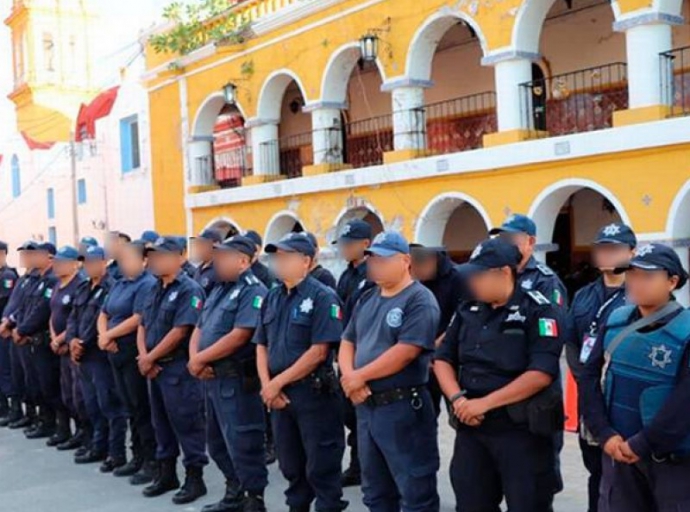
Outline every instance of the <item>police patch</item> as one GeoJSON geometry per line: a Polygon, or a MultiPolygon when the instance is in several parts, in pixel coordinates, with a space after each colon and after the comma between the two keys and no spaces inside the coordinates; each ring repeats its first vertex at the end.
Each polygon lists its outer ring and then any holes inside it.
{"type": "Polygon", "coordinates": [[[240,290],[238,289],[234,289],[231,294],[230,293],[229,299],[232,300],[236,299],[239,295],[240,294],[240,290]]]}
{"type": "Polygon", "coordinates": [[[168,298],[169,302],[171,302],[175,301],[178,296],[178,292],[176,291],[172,291],[174,292],[171,292],[168,298]]]}
{"type": "Polygon", "coordinates": [[[307,314],[308,314],[313,310],[314,306],[313,299],[309,297],[302,301],[299,307],[300,312],[307,314]]]}
{"type": "Polygon", "coordinates": [[[66,294],[62,299],[62,303],[63,305],[67,305],[70,303],[71,299],[70,295],[68,294],[66,294]]]}
{"type": "Polygon", "coordinates": [[[252,303],[252,307],[255,309],[261,309],[263,302],[263,297],[259,296],[255,296],[252,303]]]}
{"type": "Polygon", "coordinates": [[[45,298],[50,299],[52,296],[52,289],[48,288],[47,288],[44,293],[45,298]]]}
{"type": "Polygon", "coordinates": [[[401,326],[403,321],[403,312],[401,308],[396,307],[390,310],[387,314],[386,318],[386,322],[389,327],[396,328],[401,326]]]}

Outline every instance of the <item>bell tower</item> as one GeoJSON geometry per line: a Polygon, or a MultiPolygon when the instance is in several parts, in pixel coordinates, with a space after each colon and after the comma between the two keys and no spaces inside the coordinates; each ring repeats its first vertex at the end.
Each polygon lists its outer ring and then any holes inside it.
{"type": "Polygon", "coordinates": [[[87,0],[13,0],[11,12],[4,22],[11,30],[13,58],[13,89],[8,97],[15,105],[17,116],[17,130],[34,140],[41,142],[67,141],[80,105],[88,102],[95,94],[92,74],[91,37],[96,31],[96,16],[87,10],[87,0]]]}

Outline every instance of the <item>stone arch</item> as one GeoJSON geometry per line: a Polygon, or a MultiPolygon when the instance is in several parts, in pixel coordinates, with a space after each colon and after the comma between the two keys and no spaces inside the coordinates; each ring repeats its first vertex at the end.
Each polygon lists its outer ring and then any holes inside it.
{"type": "Polygon", "coordinates": [[[366,203],[358,205],[344,208],[338,215],[335,220],[333,228],[327,234],[327,240],[331,242],[336,240],[339,234],[347,222],[356,219],[364,220],[370,223],[372,227],[372,232],[374,236],[385,229],[385,224],[384,219],[380,212],[369,203],[366,203]]]}
{"type": "Polygon", "coordinates": [[[275,71],[268,76],[263,84],[259,95],[257,111],[257,117],[263,121],[279,121],[281,112],[282,101],[285,93],[291,82],[295,81],[305,101],[307,98],[306,90],[297,74],[288,69],[281,69],[275,71]]]}
{"type": "Polygon", "coordinates": [[[297,231],[300,232],[305,230],[305,229],[298,215],[289,210],[282,210],[284,211],[277,212],[269,221],[266,227],[264,235],[264,243],[266,244],[275,242],[279,240],[285,235],[291,232],[297,231]]]}
{"type": "MultiPolygon", "coordinates": [[[[327,104],[333,104],[339,106],[344,106],[347,96],[347,92],[351,74],[361,56],[359,42],[350,42],[337,49],[330,57],[324,71],[321,88],[321,102],[327,104]]],[[[377,59],[376,64],[380,76],[383,82],[387,81],[385,71],[379,59],[377,59]]]]}
{"type": "Polygon", "coordinates": [[[227,238],[243,232],[239,224],[229,217],[224,216],[220,216],[215,218],[209,222],[205,225],[204,229],[212,229],[217,231],[225,238],[227,238]]]}
{"type": "MultiPolygon", "coordinates": [[[[675,249],[686,269],[690,269],[690,180],[684,184],[676,195],[671,205],[667,219],[666,232],[666,236],[671,239],[675,249]]],[[[687,285],[676,293],[677,298],[683,305],[687,306],[690,302],[690,286],[687,285]]]]}
{"type": "MultiPolygon", "coordinates": [[[[225,98],[221,92],[214,92],[205,98],[197,110],[192,126],[191,135],[193,141],[195,138],[212,137],[215,124],[219,114],[225,105],[225,98]]],[[[243,109],[239,103],[236,103],[235,106],[242,116],[246,118],[243,109]]]]}

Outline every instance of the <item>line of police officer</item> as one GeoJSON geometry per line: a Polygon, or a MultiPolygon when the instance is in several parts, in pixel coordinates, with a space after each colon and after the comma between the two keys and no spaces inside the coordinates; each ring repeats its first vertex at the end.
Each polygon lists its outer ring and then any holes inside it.
{"type": "MultiPolygon", "coordinates": [[[[552,270],[533,259],[537,227],[527,216],[512,215],[475,249],[468,263],[455,268],[443,249],[410,245],[398,232],[383,232],[374,238],[366,221],[350,221],[336,240],[348,267],[338,282],[317,262],[317,241],[310,233],[291,233],[264,248],[274,262],[271,271],[258,261],[262,240],[256,232],[225,238],[211,229],[192,239],[197,268],[186,260],[186,239],[146,232],[136,242],[120,232],[111,234],[105,250],[88,238],[79,249],[28,242],[21,247],[22,278],[2,261],[1,299],[4,305],[0,351],[0,390],[5,398],[0,425],[26,429],[28,438],[49,437],[48,444],[63,450],[76,449],[76,463],[102,462],[101,471],[127,477],[150,498],[178,488],[172,502],[186,504],[206,494],[203,475],[208,453],[226,478],[226,493],[219,502],[204,507],[205,512],[265,510],[266,466],[275,453],[288,486],[284,494],[290,512],[345,510],[342,487],[361,483],[364,502],[370,511],[439,511],[437,419],[443,394],[456,435],[450,474],[459,512],[498,511],[504,499],[512,512],[552,511],[554,495],[562,489],[559,465],[563,426],[560,356],[565,341],[568,362],[580,387],[581,447],[589,478],[589,511],[690,511],[690,446],[690,419],[684,408],[690,395],[690,314],[673,301],[673,294],[688,278],[674,250],[657,243],[638,248],[630,227],[615,223],[602,228],[594,244],[593,259],[602,276],[578,292],[568,312],[565,288],[552,270]],[[341,473],[347,425],[350,467],[341,473]],[[181,452],[186,479],[181,486],[175,466],[181,452]],[[125,460],[127,421],[133,457],[125,460]]],[[[5,259],[8,247],[0,245],[0,261],[5,259]]]]}

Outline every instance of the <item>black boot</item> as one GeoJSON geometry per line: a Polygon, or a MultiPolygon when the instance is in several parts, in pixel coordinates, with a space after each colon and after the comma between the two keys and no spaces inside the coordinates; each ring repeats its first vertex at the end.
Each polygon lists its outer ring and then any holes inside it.
{"type": "Polygon", "coordinates": [[[361,486],[361,471],[357,449],[353,447],[350,453],[350,466],[345,470],[341,476],[341,481],[342,487],[361,486]]]}
{"type": "Polygon", "coordinates": [[[54,421],[50,421],[48,422],[42,422],[35,428],[27,431],[25,435],[27,439],[37,439],[48,438],[55,434],[56,430],[54,421]]]}
{"type": "Polygon", "coordinates": [[[188,504],[207,494],[207,489],[203,480],[203,467],[188,467],[186,470],[186,476],[185,481],[182,487],[172,498],[173,503],[178,504],[188,504]]]}
{"type": "Polygon", "coordinates": [[[113,475],[117,477],[125,477],[132,476],[138,472],[142,468],[143,462],[142,457],[137,454],[134,454],[133,458],[123,466],[117,468],[113,471],[113,475]]]}
{"type": "Polygon", "coordinates": [[[13,397],[9,399],[9,408],[8,413],[4,417],[0,418],[0,427],[8,427],[12,423],[16,422],[23,418],[23,413],[21,405],[21,401],[17,397],[13,397]]]}
{"type": "Polygon", "coordinates": [[[266,508],[264,500],[263,493],[255,493],[249,492],[244,501],[242,512],[266,512],[266,508]]]}
{"type": "Polygon", "coordinates": [[[26,405],[26,414],[14,422],[12,422],[7,426],[11,429],[19,429],[24,428],[28,426],[33,425],[37,417],[36,410],[35,406],[28,403],[26,405]]]}
{"type": "Polygon", "coordinates": [[[126,458],[122,457],[123,458],[112,457],[108,456],[103,462],[99,469],[100,473],[112,473],[117,469],[124,466],[126,463],[126,458]]]}
{"type": "Polygon", "coordinates": [[[135,474],[130,477],[129,481],[131,485],[144,485],[153,482],[158,476],[160,465],[158,461],[152,460],[146,460],[135,474]]]}
{"type": "Polygon", "coordinates": [[[143,489],[143,495],[147,497],[156,497],[180,487],[180,483],[176,471],[176,459],[167,459],[160,461],[159,472],[152,484],[143,489]]]}
{"type": "Polygon", "coordinates": [[[239,512],[243,510],[243,493],[239,483],[235,481],[226,480],[226,491],[224,497],[217,503],[205,506],[202,508],[202,512],[239,512]]]}
{"type": "Polygon", "coordinates": [[[56,414],[56,430],[54,435],[50,437],[46,444],[50,447],[55,447],[67,441],[71,438],[70,421],[69,414],[65,411],[58,411],[56,414]]]}
{"type": "Polygon", "coordinates": [[[64,442],[56,446],[58,451],[66,451],[75,450],[82,446],[83,444],[85,434],[83,430],[77,429],[74,435],[64,442]]]}
{"type": "Polygon", "coordinates": [[[88,464],[105,461],[108,455],[104,452],[100,452],[93,450],[87,450],[84,454],[80,455],[75,454],[75,458],[74,460],[76,464],[88,464]]]}

